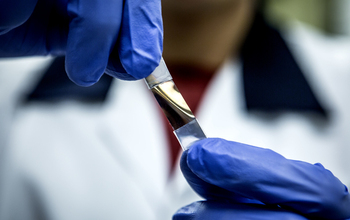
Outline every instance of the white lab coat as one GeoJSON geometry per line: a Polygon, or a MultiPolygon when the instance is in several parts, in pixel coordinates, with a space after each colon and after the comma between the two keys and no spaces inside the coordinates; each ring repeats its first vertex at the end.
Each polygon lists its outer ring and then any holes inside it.
{"type": "MultiPolygon", "coordinates": [[[[143,81],[131,82],[115,80],[109,93],[106,103],[102,104],[65,101],[50,103],[31,103],[24,105],[20,104],[25,93],[35,86],[40,76],[51,62],[51,58],[24,58],[20,59],[3,59],[0,64],[1,108],[0,123],[1,153],[0,182],[0,220],[15,219],[71,219],[117,219],[138,220],[171,219],[172,214],[180,207],[200,199],[189,187],[178,169],[172,178],[168,179],[169,166],[165,135],[159,109],[152,95],[147,89],[143,81]]],[[[218,72],[210,84],[201,103],[197,116],[198,120],[208,137],[219,137],[275,150],[288,158],[306,161],[312,163],[320,162],[346,184],[350,185],[350,100],[348,96],[350,92],[350,45],[348,41],[340,39],[332,40],[303,26],[297,25],[292,32],[287,32],[285,36],[316,95],[323,106],[330,111],[330,122],[324,123],[314,115],[289,112],[282,112],[275,116],[259,112],[247,113],[244,108],[241,80],[241,67],[239,61],[228,60],[218,72]]]]}

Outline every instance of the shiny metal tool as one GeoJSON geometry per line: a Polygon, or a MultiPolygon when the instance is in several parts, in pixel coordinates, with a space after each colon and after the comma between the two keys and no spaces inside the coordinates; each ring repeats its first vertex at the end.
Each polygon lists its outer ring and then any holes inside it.
{"type": "Polygon", "coordinates": [[[170,74],[162,57],[158,67],[154,70],[152,74],[145,78],[148,87],[152,92],[167,118],[173,128],[175,136],[176,136],[183,150],[187,150],[194,142],[206,138],[206,137],[194,115],[190,109],[179,91],[174,83],[170,74]]]}

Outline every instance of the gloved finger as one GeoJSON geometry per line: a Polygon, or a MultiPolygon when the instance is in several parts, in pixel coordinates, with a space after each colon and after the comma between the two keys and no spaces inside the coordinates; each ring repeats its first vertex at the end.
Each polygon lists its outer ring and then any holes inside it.
{"type": "Polygon", "coordinates": [[[163,31],[161,11],[161,0],[125,0],[120,37],[117,44],[112,53],[109,60],[106,72],[107,73],[112,76],[126,80],[134,80],[148,77],[159,64],[162,55],[163,43],[163,31]]]}
{"type": "Polygon", "coordinates": [[[350,197],[346,187],[329,171],[325,169],[319,164],[314,165],[299,161],[289,160],[278,154],[270,150],[228,141],[221,139],[204,139],[193,144],[189,150],[187,158],[187,163],[192,172],[205,181],[240,195],[244,197],[256,199],[266,204],[277,204],[284,207],[304,214],[310,217],[338,219],[350,217],[350,197]]]}
{"type": "Polygon", "coordinates": [[[0,34],[4,34],[13,29],[24,23],[31,15],[37,3],[37,0],[3,0],[1,1],[0,2],[0,34]]]}
{"type": "Polygon", "coordinates": [[[200,178],[195,174],[192,171],[188,166],[187,162],[188,150],[187,150],[183,152],[183,153],[180,160],[180,167],[183,174],[186,179],[186,180],[195,192],[202,197],[209,200],[217,200],[234,202],[239,203],[245,203],[264,204],[259,201],[246,198],[239,195],[233,192],[227,190],[218,186],[211,184],[205,181],[200,178]]]}
{"type": "Polygon", "coordinates": [[[98,0],[69,0],[67,8],[68,14],[71,18],[68,35],[66,55],[66,70],[70,79],[77,84],[83,86],[89,86],[97,82],[104,72],[107,65],[109,56],[114,46],[118,36],[121,24],[123,4],[123,0],[106,0],[102,1],[98,0]]]}
{"type": "Polygon", "coordinates": [[[178,210],[174,216],[173,215],[173,220],[232,220],[236,219],[239,220],[243,219],[256,220],[274,220],[278,219],[289,220],[306,220],[307,218],[290,211],[275,207],[271,207],[266,205],[240,204],[234,203],[230,203],[219,201],[211,200],[213,201],[201,201],[193,203],[178,210]]]}

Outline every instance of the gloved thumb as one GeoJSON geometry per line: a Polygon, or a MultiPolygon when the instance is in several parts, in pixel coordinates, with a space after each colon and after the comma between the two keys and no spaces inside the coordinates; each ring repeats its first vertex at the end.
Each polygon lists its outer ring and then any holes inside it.
{"type": "Polygon", "coordinates": [[[235,193],[205,181],[205,179],[202,179],[194,173],[193,172],[189,167],[187,163],[188,155],[188,150],[187,150],[183,152],[183,153],[180,160],[180,167],[183,174],[186,179],[186,180],[195,192],[202,197],[208,200],[218,200],[231,202],[242,203],[247,203],[262,204],[260,201],[252,200],[241,196],[235,193]]]}
{"type": "Polygon", "coordinates": [[[314,165],[300,161],[289,160],[271,150],[219,139],[205,139],[194,143],[188,151],[187,160],[187,164],[190,170],[198,177],[206,182],[242,196],[258,200],[266,204],[275,204],[290,210],[305,214],[310,217],[335,218],[343,218],[350,217],[350,197],[346,187],[329,171],[319,164],[314,165]]]}

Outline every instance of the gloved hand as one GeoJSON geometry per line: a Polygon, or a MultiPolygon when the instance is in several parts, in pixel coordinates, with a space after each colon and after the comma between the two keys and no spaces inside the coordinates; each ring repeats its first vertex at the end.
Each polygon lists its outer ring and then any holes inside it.
{"type": "Polygon", "coordinates": [[[2,0],[0,4],[0,57],[12,57],[42,55],[66,55],[66,70],[70,79],[79,85],[88,86],[97,82],[104,72],[110,75],[121,79],[130,80],[140,79],[149,75],[158,65],[161,59],[163,34],[160,0],[37,0],[2,0]]]}
{"type": "Polygon", "coordinates": [[[214,220],[231,219],[303,219],[309,218],[316,219],[343,219],[350,218],[350,196],[346,187],[329,171],[320,164],[313,165],[305,162],[289,160],[270,150],[228,141],[221,139],[205,139],[195,143],[189,150],[183,153],[180,164],[182,172],[194,191],[207,200],[193,203],[180,209],[174,216],[174,220],[216,219],[214,220]]]}

